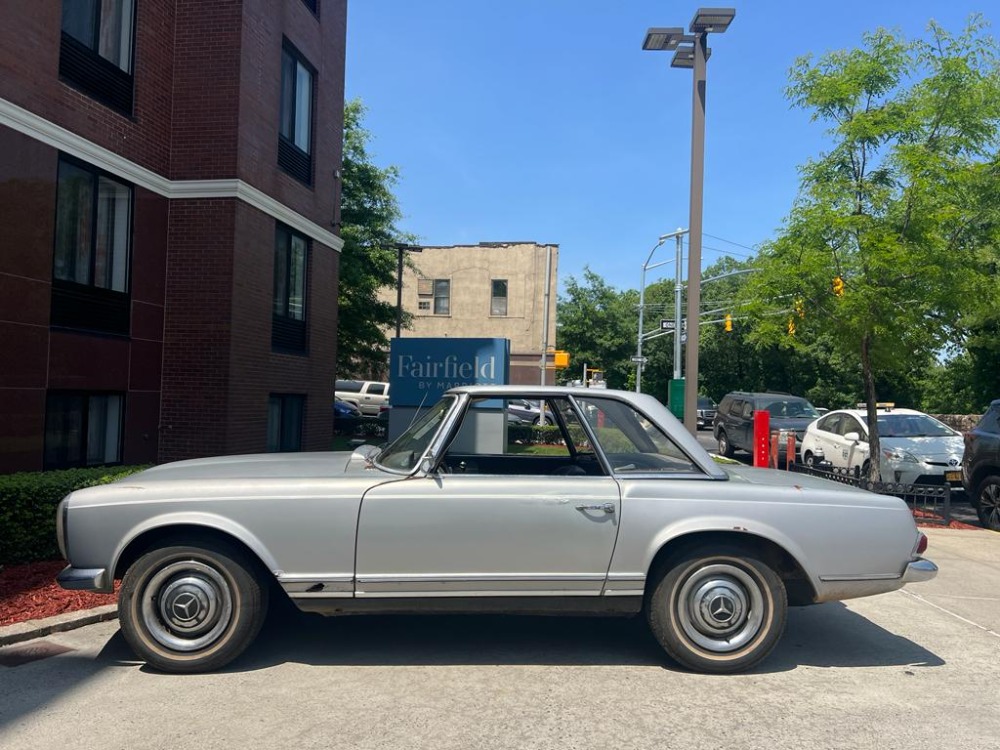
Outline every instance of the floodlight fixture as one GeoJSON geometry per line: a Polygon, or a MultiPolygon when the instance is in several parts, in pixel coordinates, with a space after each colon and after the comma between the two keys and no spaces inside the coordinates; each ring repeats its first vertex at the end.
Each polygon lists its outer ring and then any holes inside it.
{"type": "MultiPolygon", "coordinates": [[[[695,50],[693,45],[681,45],[676,49],[671,62],[671,67],[676,68],[685,68],[690,69],[694,67],[695,50]]],[[[706,62],[711,55],[711,48],[705,48],[705,56],[706,62]]]]}
{"type": "Polygon", "coordinates": [[[676,49],[678,45],[683,41],[689,40],[691,38],[686,36],[682,27],[672,27],[662,28],[648,28],[643,44],[643,50],[662,51],[670,51],[676,49]]]}
{"type": "Polygon", "coordinates": [[[721,33],[725,32],[734,19],[736,12],[734,8],[699,8],[689,26],[691,33],[721,33]]]}

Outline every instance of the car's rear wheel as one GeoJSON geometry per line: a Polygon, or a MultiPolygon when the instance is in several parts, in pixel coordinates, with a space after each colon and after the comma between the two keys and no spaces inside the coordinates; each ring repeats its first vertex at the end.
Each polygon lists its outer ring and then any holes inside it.
{"type": "Polygon", "coordinates": [[[725,457],[732,457],[734,454],[734,450],[725,431],[720,429],[718,435],[718,444],[719,454],[725,457]]]}
{"type": "Polygon", "coordinates": [[[668,655],[683,666],[697,671],[715,673],[733,673],[750,669],[762,661],[776,645],[784,629],[787,609],[787,595],[782,581],[767,563],[748,550],[727,546],[711,550],[703,548],[689,550],[675,559],[661,575],[647,600],[647,616],[652,632],[668,655]]]}
{"type": "Polygon", "coordinates": [[[980,483],[976,497],[976,507],[979,518],[984,527],[994,531],[1000,531],[1000,476],[990,474],[980,483]]]}
{"type": "Polygon", "coordinates": [[[123,636],[138,656],[154,667],[168,672],[183,673],[207,671],[220,668],[240,655],[257,635],[267,612],[268,590],[254,574],[255,566],[242,551],[228,544],[212,543],[155,548],[138,559],[125,574],[120,591],[118,609],[123,636]]]}

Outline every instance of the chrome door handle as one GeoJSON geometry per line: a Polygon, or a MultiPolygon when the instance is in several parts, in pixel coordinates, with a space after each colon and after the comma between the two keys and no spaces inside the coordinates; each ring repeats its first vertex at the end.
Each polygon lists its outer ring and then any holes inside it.
{"type": "Polygon", "coordinates": [[[609,502],[609,503],[590,505],[577,505],[576,510],[587,511],[593,510],[596,511],[602,511],[608,514],[613,514],[615,511],[615,505],[609,502]]]}

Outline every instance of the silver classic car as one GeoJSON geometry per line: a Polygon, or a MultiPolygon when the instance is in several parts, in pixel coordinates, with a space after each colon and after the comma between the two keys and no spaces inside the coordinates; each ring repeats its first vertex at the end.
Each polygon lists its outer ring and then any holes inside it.
{"type": "Polygon", "coordinates": [[[109,485],[75,491],[60,503],[57,520],[60,547],[70,564],[57,578],[64,587],[109,592],[120,577],[119,613],[122,632],[138,656],[163,671],[194,672],[222,667],[246,649],[262,625],[270,596],[287,596],[302,610],[331,615],[384,612],[474,612],[644,615],[666,653],[685,668],[723,674],[751,668],[767,656],[782,635],[788,607],[888,592],[935,576],[935,565],[921,556],[927,544],[903,501],[802,475],[717,464],[671,414],[651,396],[608,390],[548,387],[474,386],[451,389],[386,447],[362,446],[352,453],[267,454],[190,460],[159,466],[109,485]],[[554,423],[544,444],[537,444],[538,431],[507,423],[506,402],[525,398],[544,402],[554,423]]]}

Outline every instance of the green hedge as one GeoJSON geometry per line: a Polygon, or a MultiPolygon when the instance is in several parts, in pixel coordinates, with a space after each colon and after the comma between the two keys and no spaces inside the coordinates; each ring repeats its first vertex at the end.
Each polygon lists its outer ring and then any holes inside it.
{"type": "Polygon", "coordinates": [[[58,502],[72,490],[109,483],[148,467],[146,466],[103,467],[17,473],[9,475],[0,475],[0,565],[57,559],[60,555],[55,534],[55,515],[58,502]]]}

